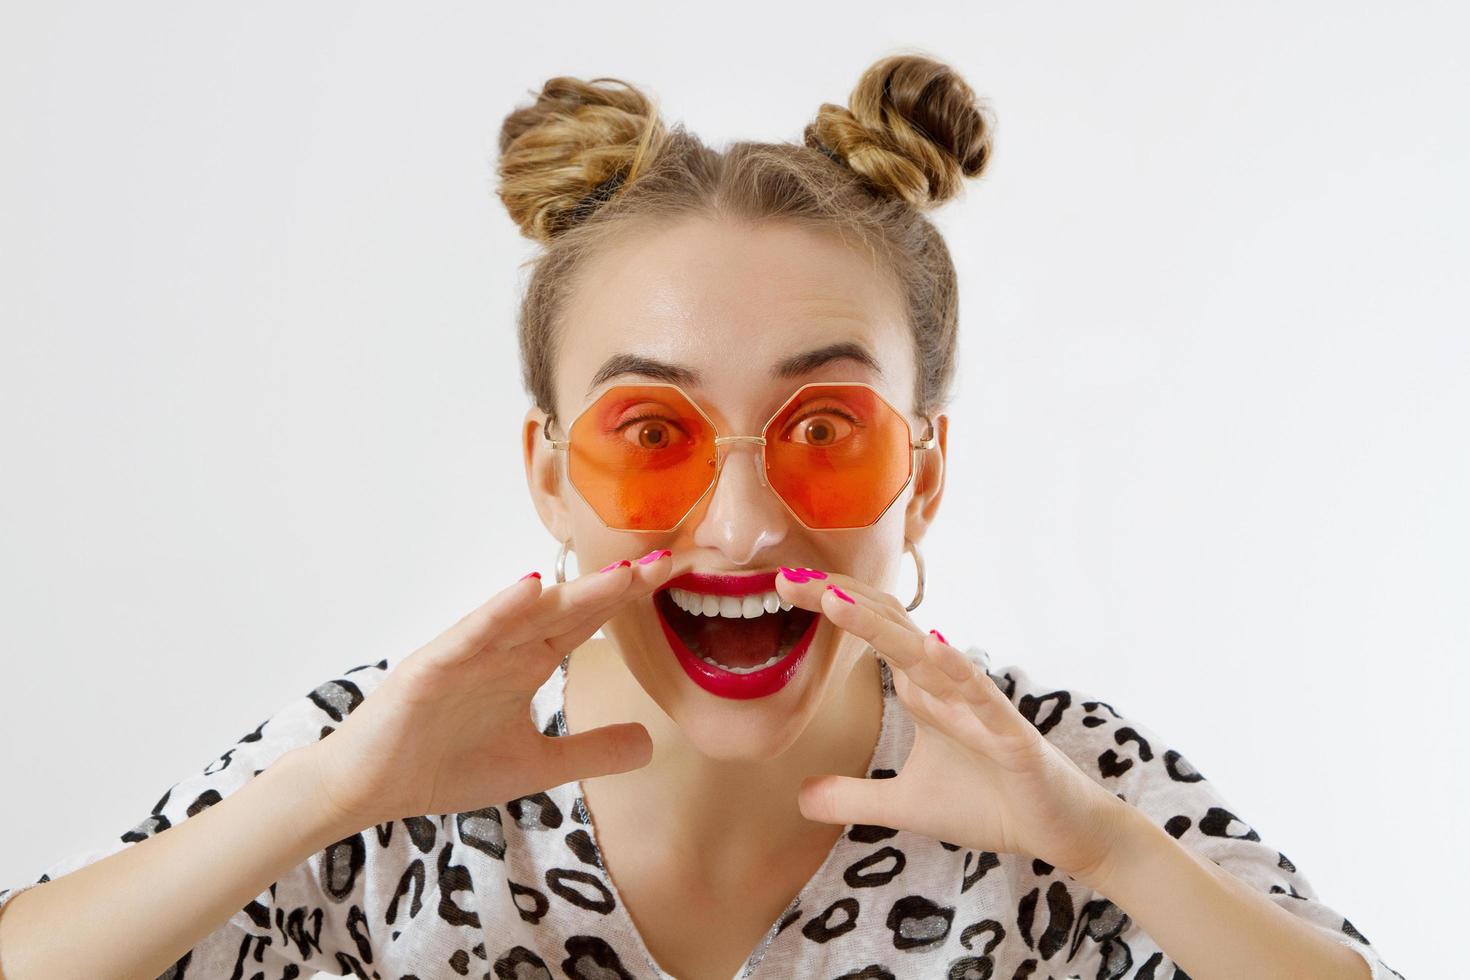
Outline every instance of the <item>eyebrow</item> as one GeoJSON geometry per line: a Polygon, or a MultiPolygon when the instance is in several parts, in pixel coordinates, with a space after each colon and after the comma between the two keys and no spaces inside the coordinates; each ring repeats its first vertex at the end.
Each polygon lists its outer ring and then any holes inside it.
{"type": "MultiPolygon", "coordinates": [[[[696,386],[701,383],[702,377],[699,372],[687,367],[636,354],[616,354],[609,358],[597,371],[587,389],[586,398],[600,385],[613,378],[629,374],[639,375],[675,384],[696,386]]],[[[847,360],[867,368],[880,378],[884,375],[875,357],[862,345],[852,341],[841,341],[788,357],[777,364],[773,373],[775,377],[786,379],[796,378],[833,362],[847,360]]]]}

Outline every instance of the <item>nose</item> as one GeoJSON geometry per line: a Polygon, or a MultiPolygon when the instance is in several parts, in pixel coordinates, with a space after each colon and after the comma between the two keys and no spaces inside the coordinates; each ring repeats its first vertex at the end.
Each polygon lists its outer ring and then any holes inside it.
{"type": "Polygon", "coordinates": [[[732,441],[719,446],[720,458],[716,482],[710,493],[703,513],[694,515],[697,520],[693,540],[696,546],[717,549],[734,565],[750,564],[763,550],[782,542],[789,528],[789,515],[765,481],[761,448],[755,441],[732,441]]]}

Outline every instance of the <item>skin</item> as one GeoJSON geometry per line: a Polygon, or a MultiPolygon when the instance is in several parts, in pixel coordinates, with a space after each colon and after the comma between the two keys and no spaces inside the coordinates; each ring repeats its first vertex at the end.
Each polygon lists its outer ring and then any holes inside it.
{"type": "MultiPolygon", "coordinates": [[[[538,513],[557,540],[572,539],[583,570],[669,548],[674,557],[582,575],[544,592],[535,580],[508,589],[420,655],[418,704],[460,701],[475,725],[475,693],[511,698],[513,709],[482,724],[514,722],[523,740],[509,754],[543,786],[556,784],[549,766],[523,763],[569,741],[542,737],[525,724],[526,690],[511,687],[517,675],[547,677],[564,650],[571,652],[565,708],[572,739],[584,739],[578,772],[607,868],[648,949],[665,969],[688,980],[728,979],[823,860],[848,823],[888,826],[974,850],[1034,856],[1118,904],[1193,977],[1364,977],[1362,958],[1185,846],[1089,775],[1020,713],[994,681],[961,652],[915,623],[892,592],[905,536],[919,542],[934,517],[942,492],[947,419],[935,418],[936,444],[911,483],[877,523],[858,530],[807,531],[761,482],[749,444],[736,444],[713,489],[673,532],[650,534],[610,531],[565,482],[534,409],[524,421],[526,471],[538,513]],[[793,681],[768,699],[726,700],[707,694],[686,678],[661,635],[649,591],[679,572],[768,572],[781,566],[822,568],[827,580],[775,579],[782,598],[822,615],[812,650],[793,681]],[[864,779],[882,718],[877,664],[870,647],[892,667],[895,694],[915,723],[913,747],[893,779],[864,779]],[[591,640],[590,620],[605,621],[606,643],[591,640]],[[467,684],[478,663],[494,683],[467,684]],[[597,745],[595,728],[624,723],[597,745]],[[646,728],[652,755],[631,739],[646,728]]],[[[745,226],[688,218],[665,228],[642,228],[600,257],[575,291],[555,380],[560,419],[569,420],[598,393],[586,389],[608,357],[635,353],[697,374],[683,382],[725,434],[753,434],[799,383],[814,380],[865,381],[912,416],[913,350],[892,282],[838,240],[786,225],[745,226]],[[834,344],[858,344],[874,362],[831,361],[798,378],[777,379],[775,367],[789,357],[834,344]]],[[[369,697],[340,730],[318,744],[371,760],[344,733],[372,731],[369,697]]],[[[378,711],[389,713],[398,702],[375,694],[378,711]]],[[[454,768],[433,787],[460,785],[454,768]]]]}
{"type": "MultiPolygon", "coordinates": [[[[328,737],[293,750],[249,784],[176,828],[17,897],[3,916],[6,976],[156,976],[244,901],[329,842],[403,815],[455,813],[580,778],[608,867],[645,943],[661,965],[686,980],[728,979],[849,823],[879,824],[976,850],[1034,855],[1115,902],[1184,969],[1200,979],[1368,976],[1362,958],[1174,838],[1093,780],[1042,735],[962,653],[915,625],[889,590],[904,534],[918,541],[933,518],[942,487],[945,419],[918,478],[875,526],[811,533],[792,520],[758,479],[742,444],[715,489],[677,530],[658,536],[608,531],[562,482],[533,411],[525,420],[527,474],[538,511],[554,536],[572,535],[584,569],[669,546],[676,557],[582,576],[546,589],[533,577],[508,587],[409,657],[328,737]],[[706,694],[686,679],[657,631],[648,592],[679,571],[769,571],[779,565],[822,567],[850,601],[816,581],[776,580],[782,598],[823,615],[811,655],[793,682],[771,698],[732,702],[706,694]],[[870,643],[892,665],[895,694],[915,721],[914,746],[894,779],[863,779],[882,715],[870,643]],[[529,700],[567,652],[572,657],[565,705],[571,736],[547,739],[526,722],[529,700]],[[96,924],[84,944],[65,925],[80,919],[96,924]],[[607,643],[588,639],[605,622],[607,643]]],[[[878,369],[840,361],[820,368],[824,380],[868,380],[899,406],[911,389],[912,361],[893,292],[839,243],[788,227],[722,227],[704,220],[638,236],[596,265],[578,295],[556,384],[559,405],[573,406],[604,357],[632,350],[676,360],[702,374],[695,393],[725,431],[750,433],[802,378],[775,382],[771,368],[789,355],[837,341],[864,344],[878,369]]]]}
{"type": "MultiPolygon", "coordinates": [[[[659,840],[659,853],[636,857],[669,893],[720,895],[759,886],[780,868],[792,895],[844,828],[807,819],[797,801],[804,777],[826,773],[863,777],[878,737],[882,710],[877,661],[865,641],[822,618],[803,668],[788,686],[770,697],[734,701],[707,693],[688,679],[668,648],[649,597],[628,602],[603,628],[608,640],[590,640],[572,653],[566,697],[568,727],[573,733],[618,721],[644,724],[654,743],[652,762],[644,768],[583,783],[603,844],[623,825],[629,839],[659,840]]],[[[836,237],[778,222],[752,226],[701,217],[627,235],[588,266],[567,308],[555,375],[556,437],[609,383],[671,379],[627,374],[586,393],[595,372],[616,354],[640,354],[697,372],[698,382],[681,382],[725,434],[754,434],[798,385],[811,381],[866,381],[906,415],[916,438],[926,425],[912,410],[916,355],[900,297],[889,276],[836,237]],[[877,369],[847,358],[830,361],[795,379],[773,378],[773,366],[788,357],[839,342],[858,343],[871,354],[877,369]]],[[[898,578],[905,536],[919,543],[936,513],[942,493],[947,418],[935,417],[937,449],[921,452],[915,478],[879,521],[865,529],[806,530],[761,481],[758,450],[744,443],[728,449],[719,479],[678,528],[659,534],[608,529],[565,479],[563,462],[542,437],[543,412],[533,407],[523,421],[526,474],[537,512],[555,540],[571,537],[578,567],[588,571],[659,548],[672,549],[673,572],[742,573],[773,571],[782,565],[836,571],[887,590],[898,578]]]]}
{"type": "MultiPolygon", "coordinates": [[[[249,897],[329,842],[403,815],[456,813],[580,778],[609,870],[658,963],[686,980],[729,977],[849,823],[879,824],[978,850],[1035,855],[1111,899],[1193,977],[1368,977],[1363,959],[1175,839],[1091,778],[1040,734],[962,653],[914,624],[890,591],[904,536],[920,540],[941,499],[946,419],[936,418],[937,450],[881,521],[860,530],[809,532],[793,520],[759,481],[749,448],[741,444],[714,489],[676,531],[654,535],[609,531],[562,481],[533,410],[524,427],[527,475],[539,514],[558,540],[571,535],[585,569],[669,547],[676,557],[582,576],[548,589],[526,578],[499,593],[408,658],[328,737],[292,750],[243,788],[174,829],[16,897],[3,915],[6,976],[156,976],[249,897]],[[734,702],[709,696],[686,679],[657,630],[649,591],[679,571],[768,571],[780,565],[823,568],[850,601],[816,581],[776,580],[782,598],[823,615],[811,653],[794,682],[770,698],[734,702]],[[882,716],[876,668],[868,643],[894,667],[894,691],[916,723],[913,747],[896,778],[864,779],[882,716]],[[572,658],[565,701],[570,737],[547,738],[526,723],[529,700],[567,651],[572,658]],[[84,943],[67,924],[93,922],[84,943]],[[588,639],[605,620],[606,643],[588,639]]],[[[914,368],[894,291],[841,243],[787,226],[739,227],[702,220],[631,238],[593,267],[577,295],[556,382],[558,405],[581,407],[587,382],[607,356],[637,352],[676,361],[703,379],[689,386],[725,432],[753,432],[803,378],[776,381],[772,368],[788,356],[835,342],[862,344],[877,367],[835,361],[816,369],[822,380],[866,380],[904,406],[914,368]]]]}

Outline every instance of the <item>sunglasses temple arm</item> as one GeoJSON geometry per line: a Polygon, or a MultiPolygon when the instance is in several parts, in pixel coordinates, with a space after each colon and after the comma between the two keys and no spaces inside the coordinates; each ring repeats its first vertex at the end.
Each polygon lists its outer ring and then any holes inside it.
{"type": "Polygon", "coordinates": [[[549,414],[544,418],[543,425],[543,437],[550,444],[553,449],[565,449],[569,445],[569,441],[560,441],[555,439],[550,432],[550,427],[552,419],[549,414]]]}
{"type": "Polygon", "coordinates": [[[934,448],[937,443],[934,425],[932,420],[926,418],[926,428],[924,437],[920,441],[911,443],[911,447],[916,450],[934,448]]]}

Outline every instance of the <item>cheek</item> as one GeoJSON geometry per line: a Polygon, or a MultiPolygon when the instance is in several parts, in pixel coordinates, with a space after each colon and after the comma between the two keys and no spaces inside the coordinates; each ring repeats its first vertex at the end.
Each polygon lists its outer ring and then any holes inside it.
{"type": "Polygon", "coordinates": [[[624,559],[633,561],[658,545],[641,536],[610,530],[603,524],[580,497],[576,497],[571,509],[574,559],[569,558],[567,574],[569,579],[573,576],[573,560],[577,574],[594,573],[609,564],[624,559]]]}
{"type": "Polygon", "coordinates": [[[896,573],[900,570],[904,553],[904,524],[901,511],[890,510],[889,514],[872,527],[843,532],[840,540],[834,539],[831,548],[824,557],[833,569],[871,587],[885,591],[892,591],[891,587],[896,581],[896,573]]]}
{"type": "Polygon", "coordinates": [[[657,614],[650,599],[640,598],[622,606],[603,626],[603,633],[615,642],[628,662],[639,660],[656,664],[661,659],[667,659],[673,664],[671,653],[667,658],[661,656],[668,653],[657,614]]]}

